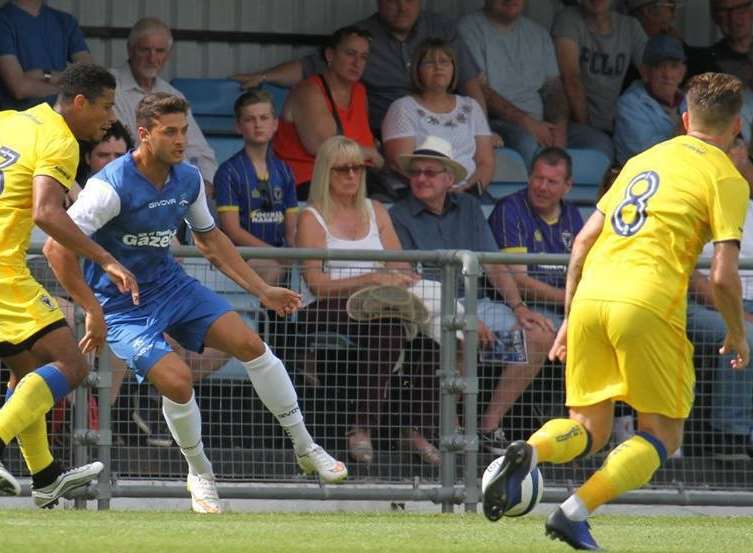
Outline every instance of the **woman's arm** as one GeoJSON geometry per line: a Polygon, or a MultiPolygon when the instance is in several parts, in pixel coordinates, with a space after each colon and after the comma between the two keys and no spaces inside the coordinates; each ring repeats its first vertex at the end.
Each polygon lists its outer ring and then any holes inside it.
{"type": "Polygon", "coordinates": [[[478,183],[481,188],[478,192],[482,192],[487,189],[493,177],[495,160],[492,142],[492,136],[488,135],[480,135],[475,137],[476,149],[474,156],[476,167],[474,173],[466,178],[466,183],[460,188],[463,190],[469,188],[478,183]]]}

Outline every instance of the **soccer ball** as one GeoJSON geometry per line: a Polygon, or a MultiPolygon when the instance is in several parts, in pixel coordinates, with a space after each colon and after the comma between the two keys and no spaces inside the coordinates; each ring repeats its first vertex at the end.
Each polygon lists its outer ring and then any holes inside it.
{"type": "MultiPolygon", "coordinates": [[[[510,517],[517,517],[525,515],[531,511],[542,499],[544,484],[540,470],[537,467],[527,475],[523,481],[521,487],[521,500],[505,512],[503,516],[510,517]]],[[[484,494],[488,486],[493,477],[498,471],[500,466],[504,459],[504,455],[493,460],[486,469],[482,477],[481,489],[484,494]]]]}

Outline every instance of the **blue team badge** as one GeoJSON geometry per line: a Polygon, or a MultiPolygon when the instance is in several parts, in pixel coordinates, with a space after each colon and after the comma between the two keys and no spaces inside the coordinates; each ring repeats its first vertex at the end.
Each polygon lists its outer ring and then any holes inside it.
{"type": "Polygon", "coordinates": [[[182,194],[180,197],[178,204],[181,208],[188,206],[190,202],[189,201],[186,197],[186,196],[182,194]]]}
{"type": "Polygon", "coordinates": [[[51,311],[55,310],[56,306],[54,302],[50,297],[46,295],[42,295],[40,298],[40,302],[45,306],[51,311]]]}
{"type": "Polygon", "coordinates": [[[569,231],[562,231],[561,236],[562,242],[568,252],[569,251],[571,250],[573,239],[572,233],[569,231]]]}
{"type": "Polygon", "coordinates": [[[253,189],[251,192],[251,197],[256,199],[260,198],[260,194],[258,190],[257,189],[253,189]]]}
{"type": "Polygon", "coordinates": [[[276,188],[273,188],[273,198],[275,202],[280,202],[282,199],[282,189],[278,187],[274,187],[276,188]]]}
{"type": "Polygon", "coordinates": [[[534,232],[534,241],[539,242],[543,241],[543,237],[541,232],[539,231],[541,230],[536,229],[534,232]]]}

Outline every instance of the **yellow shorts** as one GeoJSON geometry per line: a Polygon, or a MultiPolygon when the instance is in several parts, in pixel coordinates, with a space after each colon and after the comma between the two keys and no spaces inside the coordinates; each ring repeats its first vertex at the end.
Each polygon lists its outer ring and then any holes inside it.
{"type": "Polygon", "coordinates": [[[34,279],[26,268],[17,268],[0,267],[0,345],[17,345],[51,324],[64,318],[64,314],[59,307],[57,301],[34,279]]]}
{"type": "Polygon", "coordinates": [[[684,328],[669,323],[648,309],[627,303],[590,300],[578,300],[573,304],[568,321],[566,377],[566,404],[571,407],[592,405],[608,399],[624,401],[640,412],[660,414],[672,418],[688,418],[694,397],[695,374],[692,361],[693,347],[687,338],[684,328]]]}

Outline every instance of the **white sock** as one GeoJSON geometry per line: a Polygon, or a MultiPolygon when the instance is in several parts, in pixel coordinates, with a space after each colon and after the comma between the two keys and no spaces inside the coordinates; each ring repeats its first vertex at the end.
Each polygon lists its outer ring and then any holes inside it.
{"type": "Polygon", "coordinates": [[[585,521],[589,514],[589,512],[584,503],[575,493],[562,503],[560,507],[567,518],[574,521],[585,521]]]}
{"type": "Polygon", "coordinates": [[[180,448],[189,466],[190,474],[213,475],[212,466],[204,452],[201,431],[201,415],[193,393],[191,399],[187,404],[176,403],[166,397],[162,396],[163,414],[167,424],[173,438],[180,448]]]}
{"type": "Polygon", "coordinates": [[[291,440],[296,454],[300,455],[306,452],[313,444],[313,440],[305,426],[302,414],[297,401],[297,395],[289,376],[281,360],[279,360],[265,343],[265,352],[259,357],[243,363],[255,390],[265,407],[275,416],[282,427],[291,440]]]}

